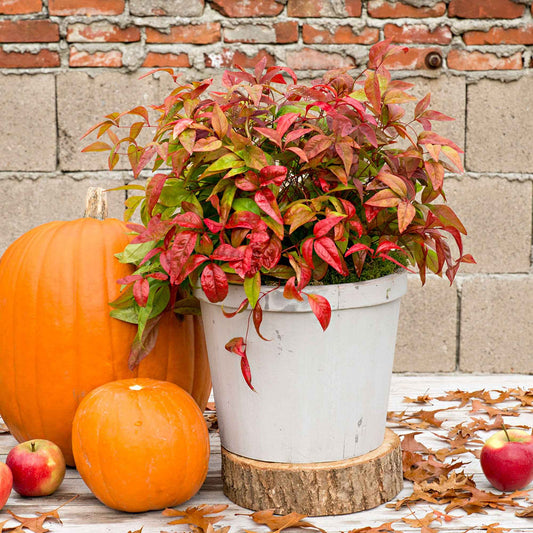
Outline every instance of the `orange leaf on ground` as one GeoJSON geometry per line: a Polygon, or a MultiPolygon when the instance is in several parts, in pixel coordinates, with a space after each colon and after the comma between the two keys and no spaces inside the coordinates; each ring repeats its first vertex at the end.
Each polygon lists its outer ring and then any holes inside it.
{"type": "Polygon", "coordinates": [[[169,525],[186,524],[196,526],[201,529],[203,533],[207,533],[208,527],[224,518],[224,516],[218,514],[228,508],[228,504],[208,505],[203,504],[197,507],[189,507],[184,510],[177,510],[168,508],[163,511],[162,514],[167,517],[181,517],[168,523],[169,525]],[[217,516],[206,516],[211,514],[217,514],[217,516]]]}
{"type": "Polygon", "coordinates": [[[296,528],[310,528],[326,533],[324,530],[306,521],[301,520],[308,516],[293,512],[286,515],[274,516],[274,510],[270,509],[271,510],[258,511],[249,515],[255,522],[269,527],[271,531],[276,532],[282,531],[283,529],[295,527],[296,528]]]}

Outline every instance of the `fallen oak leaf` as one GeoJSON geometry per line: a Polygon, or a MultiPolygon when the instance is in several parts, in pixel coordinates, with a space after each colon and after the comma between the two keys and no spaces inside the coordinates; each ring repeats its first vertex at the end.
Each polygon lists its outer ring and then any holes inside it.
{"type": "Polygon", "coordinates": [[[414,432],[404,435],[401,444],[401,449],[404,451],[415,452],[419,451],[425,453],[430,453],[426,446],[415,439],[416,435],[422,434],[419,432],[414,432]]]}
{"type": "Polygon", "coordinates": [[[162,512],[163,516],[170,517],[182,517],[167,523],[170,525],[185,524],[196,526],[204,533],[207,533],[208,527],[224,518],[224,516],[218,514],[228,508],[227,504],[210,505],[204,504],[197,507],[189,507],[184,510],[177,510],[169,508],[166,509],[162,512]],[[217,516],[206,516],[211,514],[217,514],[217,516]]]}
{"type": "Polygon", "coordinates": [[[433,398],[427,394],[423,394],[425,395],[420,395],[415,398],[414,399],[406,396],[404,396],[403,402],[406,403],[427,404],[431,404],[433,398]]]}
{"type": "Polygon", "coordinates": [[[518,416],[519,414],[514,408],[506,409],[499,409],[485,404],[479,400],[473,399],[471,403],[472,408],[470,412],[475,413],[479,411],[485,412],[491,419],[499,415],[508,416],[518,416]]]}
{"type": "Polygon", "coordinates": [[[458,408],[464,407],[471,399],[478,397],[485,392],[484,389],[471,392],[468,392],[457,389],[456,391],[446,391],[445,395],[440,396],[435,399],[448,402],[451,401],[460,401],[458,408]]]}
{"type": "Polygon", "coordinates": [[[300,514],[295,512],[290,513],[286,515],[274,516],[274,509],[267,509],[269,510],[258,511],[246,516],[250,516],[255,522],[269,527],[272,532],[278,532],[284,529],[293,527],[298,528],[307,528],[314,529],[323,533],[327,533],[324,530],[302,519],[307,518],[307,515],[300,514]]]}
{"type": "Polygon", "coordinates": [[[499,523],[494,523],[486,526],[481,526],[481,529],[486,531],[488,533],[504,533],[512,530],[509,528],[496,527],[500,525],[499,523]]]}
{"type": "Polygon", "coordinates": [[[533,389],[525,389],[520,388],[514,388],[509,390],[510,396],[514,399],[520,402],[522,407],[526,406],[533,407],[533,389]]]}
{"type": "Polygon", "coordinates": [[[533,505],[531,505],[527,507],[522,507],[520,510],[515,512],[516,517],[520,517],[533,518],[533,505]]]}
{"type": "Polygon", "coordinates": [[[58,511],[63,507],[80,496],[76,495],[55,509],[51,511],[40,513],[37,512],[35,517],[27,517],[19,516],[9,510],[6,511],[16,520],[21,524],[14,529],[13,528],[13,533],[18,530],[28,529],[34,533],[46,533],[51,531],[43,526],[46,520],[54,520],[61,524],[60,517],[58,511]]]}
{"type": "Polygon", "coordinates": [[[401,520],[405,523],[411,526],[421,529],[421,533],[437,533],[439,530],[429,527],[431,523],[437,520],[440,522],[440,518],[436,516],[434,512],[432,511],[428,513],[421,519],[417,518],[413,511],[411,509],[411,514],[415,517],[413,518],[402,517],[401,520]]]}

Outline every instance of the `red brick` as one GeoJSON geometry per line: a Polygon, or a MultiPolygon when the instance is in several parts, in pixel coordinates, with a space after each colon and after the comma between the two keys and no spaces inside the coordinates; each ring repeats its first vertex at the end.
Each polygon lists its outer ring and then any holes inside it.
{"type": "Polygon", "coordinates": [[[302,32],[303,38],[303,42],[307,44],[371,44],[377,42],[379,38],[379,30],[376,28],[370,28],[366,27],[361,31],[355,32],[353,27],[349,25],[338,26],[333,29],[329,29],[324,27],[304,24],[302,32]]]}
{"type": "Polygon", "coordinates": [[[215,22],[193,25],[189,25],[171,26],[169,34],[152,28],[146,28],[146,41],[149,43],[180,43],[205,44],[214,43],[220,41],[221,35],[221,30],[220,23],[215,22]]]}
{"type": "Polygon", "coordinates": [[[37,53],[34,54],[29,52],[14,52],[8,53],[1,49],[0,50],[0,68],[47,68],[60,66],[60,60],[59,55],[57,52],[45,49],[41,50],[37,53]]]}
{"type": "Polygon", "coordinates": [[[122,67],[122,53],[117,50],[111,50],[106,52],[100,51],[92,53],[71,47],[69,59],[69,66],[74,67],[122,67]]]}
{"type": "Polygon", "coordinates": [[[470,52],[465,50],[451,50],[448,55],[447,60],[448,67],[451,69],[464,71],[497,70],[517,70],[522,69],[522,57],[520,51],[508,57],[499,57],[492,53],[487,53],[475,51],[470,52]]]}
{"type": "Polygon", "coordinates": [[[439,17],[445,14],[446,10],[446,4],[443,2],[439,2],[432,6],[420,7],[416,7],[405,4],[399,1],[387,2],[383,0],[370,0],[367,8],[370,16],[377,18],[401,18],[405,17],[418,18],[439,17]]]}
{"type": "Polygon", "coordinates": [[[466,32],[463,36],[464,42],[468,45],[504,44],[520,44],[529,45],[533,44],[533,25],[529,24],[529,25],[516,28],[510,28],[492,27],[487,32],[479,31],[472,31],[466,32]]]}
{"type": "Polygon", "coordinates": [[[280,44],[287,43],[296,42],[298,39],[298,23],[295,21],[288,21],[284,22],[279,22],[274,24],[274,26],[276,37],[276,42],[280,44]]]}
{"type": "Polygon", "coordinates": [[[8,20],[2,20],[0,23],[0,42],[24,42],[28,43],[33,42],[55,42],[59,41],[59,29],[58,24],[45,20],[20,20],[16,21],[8,20]]]}
{"type": "Polygon", "coordinates": [[[68,42],[135,42],[139,41],[141,36],[139,28],[132,26],[122,29],[117,25],[102,21],[89,24],[76,23],[68,26],[67,34],[66,38],[68,42]]]}
{"type": "Polygon", "coordinates": [[[256,54],[252,56],[248,56],[240,51],[236,51],[233,57],[232,66],[239,65],[244,68],[250,69],[254,68],[258,61],[266,57],[267,61],[265,62],[267,67],[276,65],[276,59],[266,51],[262,50],[256,54]]]}
{"type": "Polygon", "coordinates": [[[446,44],[450,44],[452,37],[451,29],[447,26],[441,26],[437,27],[432,31],[425,25],[404,25],[400,26],[393,24],[385,24],[384,33],[385,38],[391,38],[393,42],[400,43],[408,43],[446,44]]]}
{"type": "Polygon", "coordinates": [[[361,0],[345,0],[343,8],[341,10],[337,7],[337,3],[333,0],[288,0],[287,12],[289,16],[300,17],[323,17],[348,16],[359,17],[362,11],[361,0]]]}
{"type": "Polygon", "coordinates": [[[188,55],[185,53],[176,54],[166,53],[148,52],[143,63],[142,67],[182,67],[187,68],[191,66],[188,55]]]}
{"type": "Polygon", "coordinates": [[[356,67],[355,62],[353,58],[334,53],[329,53],[306,47],[297,51],[292,51],[287,53],[287,65],[294,70],[325,70],[348,67],[356,67]]]}
{"type": "Polygon", "coordinates": [[[13,15],[35,13],[41,12],[42,8],[42,0],[0,0],[0,14],[13,15]]]}
{"type": "Polygon", "coordinates": [[[253,56],[249,56],[239,51],[224,48],[221,52],[213,52],[204,54],[204,63],[207,68],[226,68],[238,65],[244,68],[253,68],[259,60],[266,56],[267,59],[267,66],[273,66],[276,62],[274,57],[270,54],[263,50],[262,50],[253,56]]]}
{"type": "Polygon", "coordinates": [[[526,7],[522,4],[518,4],[510,0],[451,0],[448,9],[448,14],[450,17],[467,18],[499,18],[508,19],[521,17],[526,7]]]}
{"type": "Polygon", "coordinates": [[[385,64],[389,70],[415,70],[426,69],[425,60],[426,56],[431,52],[439,50],[436,48],[409,48],[406,52],[402,52],[391,56],[385,60],[385,64]]]}
{"type": "Polygon", "coordinates": [[[226,16],[238,18],[239,17],[272,16],[280,14],[284,7],[282,3],[275,0],[212,0],[212,6],[226,16]]]}
{"type": "Polygon", "coordinates": [[[125,4],[124,0],[49,0],[49,11],[51,15],[67,16],[70,15],[116,15],[123,13],[125,4]]]}

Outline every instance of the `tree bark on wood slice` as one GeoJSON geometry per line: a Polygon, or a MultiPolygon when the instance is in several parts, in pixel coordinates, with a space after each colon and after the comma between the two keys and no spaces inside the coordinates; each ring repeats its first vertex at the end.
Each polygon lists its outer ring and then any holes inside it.
{"type": "Polygon", "coordinates": [[[403,485],[402,462],[400,440],[395,433],[387,429],[384,441],[380,447],[362,456],[335,462],[311,463],[304,464],[263,462],[236,455],[222,448],[222,477],[224,494],[239,506],[254,510],[274,509],[277,514],[296,512],[310,516],[319,516],[345,514],[373,508],[396,497],[403,485]]]}

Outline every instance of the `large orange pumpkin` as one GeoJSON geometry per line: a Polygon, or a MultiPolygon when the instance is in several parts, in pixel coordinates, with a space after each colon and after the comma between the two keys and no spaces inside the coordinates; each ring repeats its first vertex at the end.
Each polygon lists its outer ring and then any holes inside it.
{"type": "Polygon", "coordinates": [[[0,414],[18,441],[42,438],[55,442],[63,451],[67,464],[74,465],[71,447],[71,425],[79,401],[92,389],[109,381],[135,377],[148,377],[175,382],[193,395],[202,410],[205,406],[211,387],[202,322],[199,317],[187,316],[179,319],[170,313],[163,318],[156,347],[132,372],[127,363],[130,346],[136,331],[135,326],[110,317],[108,303],[119,295],[119,286],[115,281],[132,273],[131,266],[119,263],[114,254],[122,251],[129,240],[124,223],[115,219],[98,220],[90,217],[71,221],[55,221],[36,227],[19,238],[7,249],[0,262],[0,414]]]}
{"type": "Polygon", "coordinates": [[[200,410],[190,395],[172,383],[148,379],[131,379],[108,383],[95,389],[82,400],[74,417],[72,434],[74,455],[77,468],[82,478],[90,489],[101,502],[114,509],[130,512],[141,512],[179,505],[192,497],[199,490],[207,475],[210,448],[208,430],[200,410]]]}

